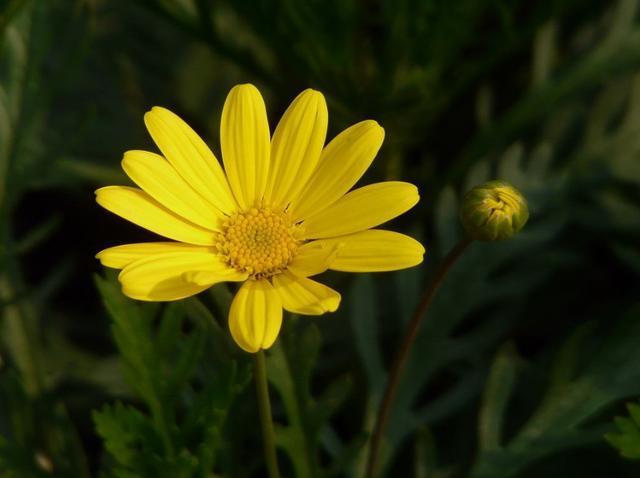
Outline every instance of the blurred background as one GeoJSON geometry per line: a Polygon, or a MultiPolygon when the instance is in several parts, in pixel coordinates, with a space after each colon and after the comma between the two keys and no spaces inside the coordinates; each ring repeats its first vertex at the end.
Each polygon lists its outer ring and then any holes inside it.
{"type": "Polygon", "coordinates": [[[439,259],[463,236],[457,218],[459,197],[472,186],[498,176],[511,182],[529,198],[531,218],[523,233],[509,243],[473,244],[448,277],[424,323],[399,392],[384,445],[384,476],[427,478],[559,477],[606,478],[639,476],[640,412],[633,419],[624,405],[640,397],[640,25],[637,0],[136,0],[0,0],[0,477],[265,477],[249,358],[230,343],[225,322],[230,290],[217,286],[199,297],[170,305],[139,304],[121,297],[114,274],[103,270],[93,256],[104,247],[156,238],[96,206],[92,190],[104,185],[129,183],[119,165],[124,150],[155,149],[144,127],[142,114],[156,104],[168,107],[187,121],[219,155],[219,117],[226,93],[236,83],[253,82],[265,97],[272,128],[290,101],[305,87],[322,90],[329,104],[329,139],[348,125],[371,117],[386,129],[385,144],[363,182],[398,179],[418,184],[422,199],[418,206],[389,227],[421,238],[427,249],[425,264],[412,270],[376,275],[327,274],[326,280],[344,295],[340,310],[331,316],[290,318],[269,357],[274,415],[283,477],[362,477],[367,439],[385,383],[387,370],[406,323],[439,259]]]}

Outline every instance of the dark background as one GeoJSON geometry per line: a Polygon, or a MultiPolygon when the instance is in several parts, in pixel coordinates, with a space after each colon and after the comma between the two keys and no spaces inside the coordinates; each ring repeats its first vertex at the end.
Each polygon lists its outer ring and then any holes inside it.
{"type": "MultiPolygon", "coordinates": [[[[155,238],[96,206],[92,190],[108,184],[128,183],[118,164],[126,149],[155,149],[143,126],[143,113],[156,104],[168,107],[187,121],[219,155],[219,118],[226,92],[236,83],[253,82],[265,97],[272,129],[289,102],[305,87],[322,90],[330,109],[329,139],[349,125],[371,117],[386,129],[386,140],[365,181],[403,179],[419,185],[421,203],[389,227],[419,237],[428,250],[424,264],[413,270],[375,275],[327,274],[326,280],[343,294],[341,310],[329,317],[288,319],[271,365],[286,356],[300,405],[310,476],[361,476],[364,445],[402,329],[435,265],[462,235],[457,218],[458,199],[468,188],[498,176],[511,182],[528,198],[532,217],[524,232],[508,243],[473,244],[448,277],[425,322],[408,367],[388,431],[386,476],[445,477],[637,477],[640,465],[622,458],[602,436],[614,429],[613,416],[628,414],[624,405],[640,396],[640,154],[640,27],[637,1],[543,0],[255,0],[0,0],[0,304],[2,316],[0,395],[0,471],[8,477],[59,476],[262,476],[259,429],[246,357],[225,343],[223,359],[209,341],[180,387],[170,390],[175,442],[189,457],[201,439],[182,430],[197,395],[214,386],[231,394],[214,454],[216,475],[199,475],[183,464],[168,465],[143,426],[129,443],[121,429],[116,434],[134,453],[136,465],[126,464],[104,444],[109,432],[97,433],[91,412],[119,400],[143,414],[153,413],[125,371],[131,355],[113,337],[114,312],[109,317],[102,301],[121,301],[123,311],[142,310],[149,339],[174,310],[136,305],[116,296],[113,274],[106,276],[101,297],[93,277],[104,272],[93,256],[103,247],[155,238]],[[232,364],[239,370],[234,387],[209,378],[232,364]],[[317,358],[300,345],[319,342],[317,358]]],[[[185,305],[187,319],[164,351],[156,350],[170,372],[188,343],[182,337],[209,333],[190,322],[195,304],[208,306],[225,334],[224,291],[217,290],[185,305]]],[[[302,476],[299,447],[285,441],[280,446],[283,476],[302,476]]],[[[274,382],[275,422],[294,425],[285,394],[274,382]]]]}

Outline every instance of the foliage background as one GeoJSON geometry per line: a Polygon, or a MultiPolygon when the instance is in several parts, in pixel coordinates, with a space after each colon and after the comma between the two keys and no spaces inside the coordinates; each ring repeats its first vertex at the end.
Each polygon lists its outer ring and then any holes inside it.
{"type": "Polygon", "coordinates": [[[640,465],[620,457],[637,458],[640,442],[638,407],[623,407],[640,396],[640,26],[637,0],[509,0],[0,0],[0,475],[10,477],[264,477],[249,360],[229,342],[225,320],[230,292],[222,287],[175,305],[141,305],[120,296],[113,274],[102,270],[92,256],[106,246],[149,239],[149,235],[97,208],[91,191],[102,185],[127,183],[118,163],[124,150],[153,148],[141,118],[152,105],[168,106],[188,121],[218,153],[218,118],[227,90],[238,82],[253,82],[263,91],[273,123],[300,90],[311,86],[324,92],[330,109],[330,137],[348,125],[365,118],[377,119],[386,129],[386,143],[365,180],[406,179],[419,185],[423,201],[392,227],[422,238],[428,249],[426,263],[417,269],[378,275],[327,275],[344,296],[340,310],[331,317],[291,318],[269,359],[277,434],[284,476],[315,477],[362,476],[364,446],[401,331],[436,263],[462,235],[457,220],[457,198],[471,186],[493,177],[508,179],[530,199],[531,222],[517,239],[503,244],[474,244],[448,277],[422,329],[401,388],[384,449],[386,476],[437,477],[637,477],[640,465]]]}

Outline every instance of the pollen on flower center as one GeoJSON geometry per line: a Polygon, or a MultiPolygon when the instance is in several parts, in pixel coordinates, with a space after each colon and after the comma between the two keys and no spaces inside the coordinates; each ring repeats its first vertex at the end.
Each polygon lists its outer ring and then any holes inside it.
{"type": "Polygon", "coordinates": [[[224,258],[229,266],[239,271],[249,273],[251,278],[258,279],[270,277],[284,270],[291,260],[300,242],[296,237],[296,228],[286,213],[275,211],[268,208],[252,208],[252,209],[234,214],[227,219],[222,226],[222,231],[217,246],[220,253],[224,258]]]}

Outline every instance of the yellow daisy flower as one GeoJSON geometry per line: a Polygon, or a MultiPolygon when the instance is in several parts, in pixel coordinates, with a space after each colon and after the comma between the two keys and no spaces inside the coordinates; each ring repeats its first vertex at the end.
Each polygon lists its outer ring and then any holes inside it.
{"type": "Polygon", "coordinates": [[[217,283],[227,281],[242,282],[229,311],[229,326],[234,340],[248,353],[271,347],[281,328],[283,309],[299,314],[316,315],[337,310],[341,297],[338,292],[309,278],[329,269],[350,272],[390,271],[415,266],[423,260],[424,248],[418,241],[399,233],[373,228],[411,209],[420,199],[415,185],[391,180],[350,190],[368,168],[384,140],[384,131],[375,121],[367,120],[345,129],[324,148],[328,119],[326,102],[322,94],[309,88],[300,94],[287,109],[271,137],[264,100],[252,84],[234,86],[223,106],[220,133],[224,170],[204,141],[180,118],[165,108],[155,107],[144,115],[145,125],[163,155],[137,150],[125,152],[121,167],[138,187],[110,186],[96,190],[97,202],[105,209],[172,241],[120,245],[103,250],[95,256],[107,267],[122,269],[118,277],[124,294],[135,299],[149,301],[172,301],[195,295],[217,283]]]}

